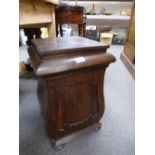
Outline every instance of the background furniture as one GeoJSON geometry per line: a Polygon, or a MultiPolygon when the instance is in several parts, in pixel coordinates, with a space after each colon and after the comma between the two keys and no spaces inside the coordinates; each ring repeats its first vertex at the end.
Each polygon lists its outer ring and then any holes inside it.
{"type": "Polygon", "coordinates": [[[60,35],[63,36],[62,24],[78,24],[78,35],[81,36],[85,36],[86,22],[86,17],[84,15],[84,7],[78,6],[61,5],[60,5],[56,8],[55,12],[56,22],[56,33],[58,37],[58,25],[60,25],[60,35]]]}
{"type": "Polygon", "coordinates": [[[95,41],[82,37],[75,36],[73,37],[65,37],[42,39],[37,39],[33,40],[33,45],[28,50],[32,64],[37,76],[41,78],[40,79],[38,85],[38,95],[41,107],[45,120],[48,134],[51,138],[55,148],[60,149],[64,144],[80,134],[91,129],[101,128],[101,124],[99,122],[103,114],[104,110],[104,100],[103,93],[104,79],[104,75],[106,68],[110,63],[115,61],[115,58],[111,54],[107,54],[106,50],[109,46],[99,42],[95,41]]]}
{"type": "MultiPolygon", "coordinates": [[[[121,11],[125,11],[130,10],[132,6],[132,2],[127,2],[123,0],[122,1],[116,0],[113,1],[109,0],[104,0],[106,1],[100,0],[94,1],[91,3],[90,4],[90,0],[88,2],[88,0],[86,1],[78,1],[78,5],[81,6],[85,7],[87,13],[91,11],[89,10],[93,10],[93,3],[94,5],[94,12],[98,15],[86,15],[87,17],[87,21],[86,25],[97,25],[95,26],[104,25],[109,25],[113,27],[111,28],[120,28],[127,29],[130,18],[129,16],[121,16],[121,11]],[[105,9],[105,12],[108,13],[114,13],[111,15],[101,15],[98,13],[102,13],[102,10],[105,9]]],[[[72,0],[68,1],[67,0],[67,4],[71,5],[75,5],[75,1],[70,1],[72,0]]]]}
{"type": "Polygon", "coordinates": [[[99,34],[99,41],[105,43],[109,44],[109,46],[112,42],[113,35],[112,28],[112,27],[107,25],[103,25],[101,26],[97,26],[97,30],[99,34]]]}
{"type": "Polygon", "coordinates": [[[123,52],[121,54],[121,59],[124,64],[127,68],[128,70],[131,74],[134,79],[135,77],[135,2],[133,2],[133,7],[132,14],[129,25],[128,30],[128,32],[127,36],[126,41],[123,52]]]}
{"type": "Polygon", "coordinates": [[[19,28],[26,29],[26,35],[27,33],[29,37],[28,41],[29,40],[32,38],[32,30],[30,30],[30,28],[37,29],[35,28],[47,27],[48,29],[48,36],[51,37],[56,36],[55,29],[55,13],[54,9],[57,4],[58,4],[58,0],[20,0],[19,3],[19,28]]]}

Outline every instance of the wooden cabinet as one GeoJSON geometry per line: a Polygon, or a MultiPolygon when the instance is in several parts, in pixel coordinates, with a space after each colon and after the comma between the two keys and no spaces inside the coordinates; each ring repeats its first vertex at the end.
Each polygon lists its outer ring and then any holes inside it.
{"type": "Polygon", "coordinates": [[[128,29],[128,33],[127,36],[126,41],[123,52],[121,54],[121,59],[124,64],[133,77],[134,79],[135,77],[135,2],[133,5],[133,8],[131,17],[128,29]]]}
{"type": "Polygon", "coordinates": [[[100,124],[99,122],[104,112],[104,98],[103,94],[104,80],[104,76],[106,68],[110,63],[115,61],[115,57],[110,54],[106,53],[108,46],[96,41],[90,40],[86,38],[76,36],[74,37],[53,38],[43,39],[35,39],[33,42],[33,46],[29,47],[29,52],[30,58],[32,62],[33,67],[37,75],[40,79],[38,83],[38,96],[43,114],[46,123],[48,134],[51,138],[53,143],[56,148],[61,148],[62,145],[85,131],[96,128],[100,128],[100,124]]]}

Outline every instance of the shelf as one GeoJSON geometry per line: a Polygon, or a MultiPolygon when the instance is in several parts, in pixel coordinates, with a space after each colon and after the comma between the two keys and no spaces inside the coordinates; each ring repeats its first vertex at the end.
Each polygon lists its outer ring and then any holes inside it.
{"type": "Polygon", "coordinates": [[[124,20],[129,21],[130,17],[131,16],[127,16],[113,15],[87,15],[87,20],[91,19],[96,20],[100,19],[103,20],[101,19],[105,20],[103,19],[110,20],[124,20]]]}

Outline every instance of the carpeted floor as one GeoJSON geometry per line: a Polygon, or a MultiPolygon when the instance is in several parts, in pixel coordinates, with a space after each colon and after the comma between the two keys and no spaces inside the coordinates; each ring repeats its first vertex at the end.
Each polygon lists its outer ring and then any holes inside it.
{"type": "MultiPolygon", "coordinates": [[[[120,53],[124,48],[121,46],[114,45],[107,51],[116,56],[117,62],[110,65],[107,69],[105,77],[105,88],[104,86],[105,94],[105,104],[106,106],[104,115],[101,121],[102,123],[102,129],[99,131],[94,131],[84,134],[68,143],[65,146],[62,150],[56,151],[52,148],[50,140],[47,136],[45,130],[44,126],[44,122],[41,116],[38,101],[36,92],[37,82],[37,78],[20,78],[20,84],[19,82],[20,91],[19,89],[20,101],[19,99],[20,105],[19,117],[20,125],[20,147],[20,155],[135,155],[135,137],[134,133],[135,123],[135,113],[134,109],[135,105],[134,98],[135,94],[134,89],[134,81],[120,60],[120,53]]],[[[23,48],[19,55],[24,54],[23,48]]]]}

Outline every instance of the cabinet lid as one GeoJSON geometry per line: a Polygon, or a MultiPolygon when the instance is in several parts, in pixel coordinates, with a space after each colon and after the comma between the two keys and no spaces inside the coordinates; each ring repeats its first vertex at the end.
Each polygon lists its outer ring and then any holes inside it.
{"type": "Polygon", "coordinates": [[[99,42],[85,38],[77,36],[72,36],[74,37],[68,37],[54,38],[38,39],[34,39],[32,42],[33,46],[36,50],[40,56],[44,56],[53,55],[62,54],[62,53],[67,55],[67,53],[72,53],[76,54],[78,51],[78,53],[91,52],[97,52],[102,51],[100,52],[105,52],[105,48],[106,50],[109,46],[109,45],[99,42]]]}

